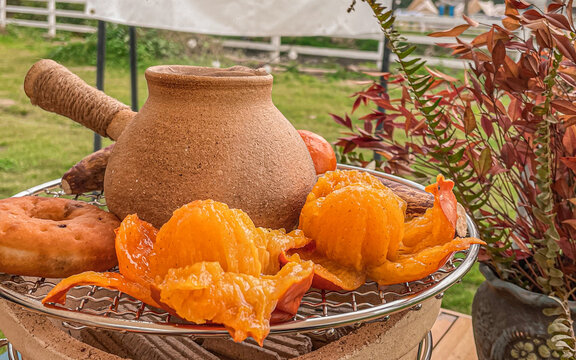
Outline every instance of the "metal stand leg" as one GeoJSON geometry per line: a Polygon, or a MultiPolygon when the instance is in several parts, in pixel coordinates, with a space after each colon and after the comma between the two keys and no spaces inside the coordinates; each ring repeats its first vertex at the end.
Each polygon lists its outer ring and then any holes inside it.
{"type": "Polygon", "coordinates": [[[430,331],[429,331],[425,337],[419,345],[418,354],[418,360],[430,360],[432,356],[433,342],[432,335],[430,331]]]}
{"type": "MultiPolygon", "coordinates": [[[[19,353],[6,338],[2,338],[4,339],[0,339],[0,348],[5,347],[7,348],[7,352],[6,354],[8,358],[8,360],[22,360],[22,358],[20,354],[19,353]]],[[[5,355],[0,355],[3,356],[5,355]]]]}
{"type": "MultiPolygon", "coordinates": [[[[97,59],[96,88],[103,91],[104,87],[104,75],[105,61],[106,39],[106,23],[103,21],[98,21],[98,27],[97,54],[97,59]]],[[[102,140],[99,134],[94,133],[94,142],[93,151],[97,151],[101,149],[102,145],[102,140]]]]}

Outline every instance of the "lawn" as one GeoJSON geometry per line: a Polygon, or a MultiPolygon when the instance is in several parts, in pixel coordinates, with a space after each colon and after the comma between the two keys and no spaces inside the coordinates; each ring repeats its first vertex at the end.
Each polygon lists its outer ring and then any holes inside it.
{"type": "MultiPolygon", "coordinates": [[[[59,44],[45,40],[40,36],[29,36],[24,39],[8,34],[0,34],[0,138],[0,198],[8,197],[22,190],[60,177],[67,169],[92,151],[93,141],[92,132],[64,117],[50,113],[32,105],[24,93],[22,86],[26,72],[35,61],[46,56],[49,50],[59,44]]],[[[288,72],[274,73],[273,101],[296,128],[314,131],[333,141],[340,137],[341,128],[334,123],[329,114],[333,113],[341,115],[350,110],[352,103],[350,95],[362,87],[354,81],[322,78],[288,72]]],[[[469,314],[472,297],[477,287],[483,279],[475,267],[464,280],[449,290],[444,299],[444,307],[469,314]]],[[[130,102],[129,72],[125,67],[107,66],[105,76],[105,93],[127,104],[130,102]]],[[[63,63],[91,85],[95,85],[95,67],[63,63]]],[[[143,104],[148,94],[142,69],[138,73],[139,105],[143,104]]]]}

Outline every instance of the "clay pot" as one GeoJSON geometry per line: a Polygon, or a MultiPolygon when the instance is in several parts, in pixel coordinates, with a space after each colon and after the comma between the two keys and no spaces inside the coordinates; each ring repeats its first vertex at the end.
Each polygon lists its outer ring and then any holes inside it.
{"type": "MultiPolygon", "coordinates": [[[[549,338],[547,327],[554,319],[543,314],[543,309],[558,307],[557,303],[546,296],[523,289],[511,283],[499,279],[490,267],[484,264],[480,264],[480,270],[487,280],[481,284],[475,295],[472,306],[472,316],[475,341],[479,360],[537,359],[560,359],[559,353],[552,352],[546,343],[549,338]]],[[[576,304],[571,304],[572,317],[576,317],[576,304]]]]}
{"type": "Polygon", "coordinates": [[[196,199],[212,199],[246,211],[257,226],[292,229],[297,223],[299,212],[316,179],[314,166],[305,144],[294,128],[272,103],[271,96],[273,77],[261,70],[253,70],[243,67],[221,69],[187,66],[154,66],[145,72],[150,96],[139,113],[135,114],[124,105],[91,88],[63,67],[49,60],[43,60],[33,66],[26,78],[25,89],[32,102],[48,110],[63,114],[103,135],[118,140],[109,158],[104,184],[108,208],[120,218],[133,213],[158,227],[167,221],[175,209],[196,199]]]}

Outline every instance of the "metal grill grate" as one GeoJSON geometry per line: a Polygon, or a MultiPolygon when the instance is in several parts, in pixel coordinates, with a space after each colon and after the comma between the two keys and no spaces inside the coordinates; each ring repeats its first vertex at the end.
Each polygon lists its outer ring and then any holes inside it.
{"type": "MultiPolygon", "coordinates": [[[[162,310],[151,307],[121,292],[93,286],[80,286],[68,291],[66,306],[54,305],[45,306],[40,303],[43,298],[60,280],[18,276],[0,273],[0,296],[19,304],[31,310],[62,319],[65,326],[76,329],[90,327],[158,334],[210,336],[222,336],[227,334],[226,330],[218,325],[199,325],[187,322],[162,310]]],[[[479,245],[474,245],[468,250],[454,254],[442,269],[422,280],[390,286],[379,286],[375,283],[367,283],[355,291],[329,291],[310,289],[302,300],[298,313],[292,321],[271,325],[271,334],[278,333],[313,331],[318,334],[324,334],[328,330],[347,325],[356,325],[362,322],[378,319],[404,309],[418,310],[424,300],[434,297],[441,297],[446,289],[461,279],[474,263],[479,250],[479,245]]],[[[47,183],[17,194],[16,196],[33,195],[42,196],[67,197],[60,188],[60,180],[47,183]]],[[[105,208],[105,199],[100,193],[71,197],[105,208]]],[[[470,219],[467,218],[470,236],[478,236],[470,219]]],[[[385,174],[388,179],[398,179],[385,174]]]]}

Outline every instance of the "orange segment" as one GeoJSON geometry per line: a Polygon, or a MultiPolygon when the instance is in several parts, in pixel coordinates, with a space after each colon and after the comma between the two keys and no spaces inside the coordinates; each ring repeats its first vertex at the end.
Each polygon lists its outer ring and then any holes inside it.
{"type": "Polygon", "coordinates": [[[356,289],[365,283],[366,277],[365,272],[358,272],[348,268],[343,267],[333,261],[319,255],[315,250],[315,244],[312,243],[302,248],[289,250],[281,255],[281,263],[308,261],[314,262],[314,277],[311,286],[318,289],[338,291],[343,290],[350,291],[356,289]]]}
{"type": "Polygon", "coordinates": [[[130,280],[118,273],[100,273],[90,271],[71,276],[59,282],[46,296],[42,301],[43,304],[50,302],[64,304],[66,299],[66,293],[75,286],[92,285],[118,290],[144,302],[145,303],[155,307],[161,308],[162,306],[153,299],[151,295],[150,287],[144,286],[139,283],[130,280]]]}
{"type": "Polygon", "coordinates": [[[153,249],[158,230],[149,223],[139,219],[137,215],[128,215],[122,222],[120,226],[116,231],[115,247],[119,265],[119,271],[128,279],[137,282],[151,284],[153,277],[150,272],[149,259],[153,249]]]}
{"type": "Polygon", "coordinates": [[[377,267],[369,269],[368,276],[377,282],[381,285],[387,285],[403,283],[422,279],[441,268],[455,251],[467,249],[472,244],[481,244],[485,245],[485,242],[475,238],[458,238],[444,244],[425,248],[417,253],[400,256],[398,260],[393,262],[389,261],[377,267]]]}
{"type": "Polygon", "coordinates": [[[402,243],[404,252],[417,252],[427,247],[443,244],[454,239],[455,233],[455,225],[458,217],[457,212],[457,202],[452,190],[454,183],[451,181],[445,181],[443,175],[438,175],[437,182],[426,187],[426,191],[434,195],[434,202],[433,207],[428,209],[422,216],[413,218],[405,224],[405,234],[402,243]]]}
{"type": "Polygon", "coordinates": [[[363,271],[368,264],[378,265],[385,261],[389,251],[395,251],[403,236],[404,222],[405,202],[397,196],[377,179],[369,174],[356,171],[335,171],[326,174],[319,180],[308,197],[301,213],[299,226],[304,232],[306,236],[312,238],[316,244],[316,250],[319,255],[355,272],[363,271]]]}
{"type": "Polygon", "coordinates": [[[311,239],[305,236],[301,230],[295,230],[289,233],[285,233],[284,229],[278,230],[269,230],[258,227],[258,231],[263,232],[263,234],[267,239],[266,251],[268,255],[268,261],[265,265],[263,262],[263,274],[268,275],[276,274],[280,269],[280,264],[279,257],[285,250],[293,248],[300,248],[310,243],[311,239]]]}
{"type": "Polygon", "coordinates": [[[155,252],[151,258],[151,268],[156,275],[162,277],[168,273],[169,269],[184,267],[203,261],[210,262],[218,262],[225,271],[242,273],[258,277],[262,270],[260,256],[266,249],[266,239],[256,229],[253,223],[246,213],[235,209],[230,209],[227,205],[211,200],[192,202],[176,210],[170,220],[159,230],[156,241],[155,252]]]}
{"type": "MultiPolygon", "coordinates": [[[[291,289],[293,285],[307,278],[311,279],[313,272],[313,264],[288,263],[277,275],[256,277],[246,274],[227,272],[216,262],[200,262],[193,265],[169,270],[167,275],[158,286],[161,292],[161,301],[175,310],[181,317],[198,324],[209,322],[224,324],[235,341],[239,342],[251,335],[261,346],[269,331],[269,319],[278,301],[291,289]]],[[[304,287],[300,287],[298,291],[305,291],[304,287]]],[[[294,294],[290,296],[295,299],[294,294]]]]}

